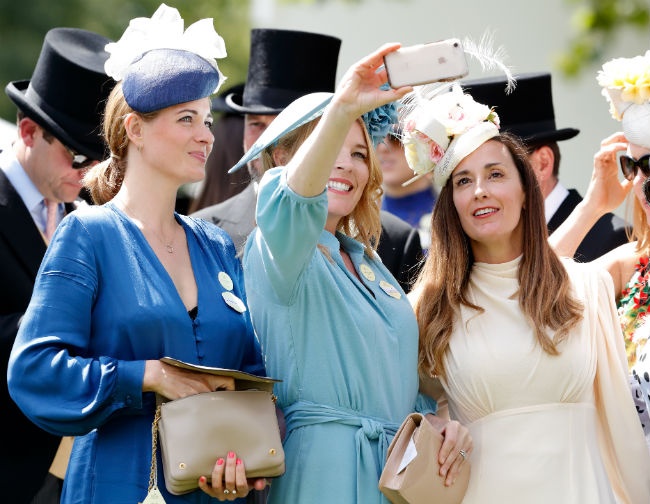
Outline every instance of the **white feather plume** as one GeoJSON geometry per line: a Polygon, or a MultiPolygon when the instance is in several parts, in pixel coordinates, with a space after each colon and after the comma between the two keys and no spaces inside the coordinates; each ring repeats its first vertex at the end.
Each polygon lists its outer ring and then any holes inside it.
{"type": "Polygon", "coordinates": [[[464,38],[462,42],[465,54],[470,55],[480,64],[483,71],[501,70],[507,77],[506,94],[512,93],[516,86],[516,79],[514,78],[511,70],[505,62],[507,55],[503,46],[499,46],[498,48],[494,49],[494,34],[488,31],[483,34],[479,42],[477,43],[469,37],[464,38]]]}

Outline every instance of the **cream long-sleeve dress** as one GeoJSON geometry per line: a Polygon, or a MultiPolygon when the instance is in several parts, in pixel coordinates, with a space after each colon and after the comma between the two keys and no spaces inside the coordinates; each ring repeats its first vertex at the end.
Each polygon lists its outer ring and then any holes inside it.
{"type": "Polygon", "coordinates": [[[462,322],[455,325],[446,361],[447,380],[443,382],[451,416],[467,426],[473,436],[474,450],[471,456],[472,473],[464,504],[603,504],[607,503],[650,504],[650,459],[628,387],[626,358],[612,293],[611,277],[593,266],[565,261],[578,298],[584,303],[584,319],[560,347],[561,356],[550,356],[537,345],[529,323],[524,319],[516,296],[518,259],[504,264],[475,263],[469,288],[470,300],[486,309],[482,314],[466,308],[461,309],[462,322]]]}

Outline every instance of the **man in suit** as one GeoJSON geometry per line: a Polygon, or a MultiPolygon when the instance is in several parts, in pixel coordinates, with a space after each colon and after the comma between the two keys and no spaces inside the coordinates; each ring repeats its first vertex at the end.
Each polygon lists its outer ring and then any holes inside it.
{"type": "MultiPolygon", "coordinates": [[[[244,152],[249,149],[275,117],[288,105],[300,96],[317,91],[333,92],[335,87],[336,71],[341,40],[327,35],[300,31],[269,29],[254,29],[251,33],[251,45],[247,79],[242,93],[232,93],[226,96],[225,102],[233,111],[245,114],[244,136],[243,140],[244,152]]],[[[251,160],[247,166],[252,181],[243,191],[227,200],[200,210],[190,215],[214,222],[230,234],[241,257],[246,239],[255,226],[256,190],[257,184],[263,174],[258,160],[251,160]]],[[[407,292],[422,255],[422,249],[417,231],[410,225],[386,212],[382,212],[383,233],[378,246],[378,254],[407,292]]]]}
{"type": "Polygon", "coordinates": [[[74,28],[55,28],[47,32],[31,79],[10,82],[4,90],[17,107],[17,135],[11,146],[0,152],[0,323],[2,391],[2,413],[6,435],[0,455],[3,469],[0,473],[1,500],[15,504],[38,502],[59,502],[60,489],[67,460],[64,443],[54,463],[61,439],[40,429],[24,416],[9,396],[6,383],[7,364],[20,321],[30,301],[37,272],[53,230],[66,213],[73,210],[80,201],[81,179],[88,167],[104,157],[105,150],[101,134],[101,117],[104,102],[113,84],[104,71],[104,62],[109,55],[103,49],[110,40],[98,34],[74,28]]]}
{"type": "MultiPolygon", "coordinates": [[[[559,180],[560,152],[558,142],[575,137],[580,131],[573,128],[556,129],[552,96],[551,73],[528,73],[515,76],[517,82],[515,90],[510,94],[505,94],[506,80],[503,76],[463,81],[461,86],[478,101],[494,108],[500,119],[501,131],[508,131],[522,138],[527,148],[529,159],[534,170],[544,197],[547,226],[550,234],[563,222],[582,199],[577,190],[565,188],[559,180]]],[[[625,221],[616,215],[610,213],[600,218],[579,246],[574,257],[581,262],[588,262],[627,242],[626,225],[625,221]]]]}

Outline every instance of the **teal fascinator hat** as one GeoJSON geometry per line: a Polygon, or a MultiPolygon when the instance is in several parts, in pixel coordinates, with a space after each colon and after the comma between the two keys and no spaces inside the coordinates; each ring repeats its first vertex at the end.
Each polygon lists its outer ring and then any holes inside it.
{"type": "Polygon", "coordinates": [[[277,115],[260,136],[244,155],[227,173],[231,174],[243,167],[250,161],[257,158],[266,148],[277,143],[279,139],[301,126],[323,115],[326,106],[331,102],[334,93],[328,92],[316,92],[304,95],[291,102],[281,113],[277,115]]]}
{"type": "Polygon", "coordinates": [[[106,44],[105,50],[111,54],[105,64],[106,73],[117,81],[122,81],[122,90],[127,103],[134,110],[141,113],[156,111],[170,106],[203,98],[216,93],[225,80],[215,60],[227,56],[224,40],[215,32],[212,18],[201,19],[184,30],[184,22],[177,10],[162,3],[151,18],[133,18],[118,42],[106,44]]]}
{"type": "MultiPolygon", "coordinates": [[[[288,105],[270,124],[244,155],[227,173],[233,173],[246,165],[250,161],[256,158],[268,147],[277,143],[279,139],[301,126],[321,116],[333,98],[333,92],[316,92],[307,94],[298,98],[288,105]]],[[[382,141],[391,129],[398,121],[397,106],[394,101],[365,113],[362,118],[374,145],[375,146],[382,141]]]]}
{"type": "MultiPolygon", "coordinates": [[[[376,108],[364,114],[362,117],[373,143],[374,147],[383,142],[387,134],[391,131],[393,126],[399,124],[398,109],[398,102],[391,102],[382,106],[376,108]]],[[[387,83],[380,87],[383,90],[388,90],[390,87],[387,83]]]]}

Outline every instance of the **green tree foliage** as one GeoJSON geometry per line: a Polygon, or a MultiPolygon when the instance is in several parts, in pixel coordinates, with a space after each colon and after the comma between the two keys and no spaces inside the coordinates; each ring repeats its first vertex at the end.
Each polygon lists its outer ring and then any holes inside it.
{"type": "MultiPolygon", "coordinates": [[[[4,92],[4,88],[9,81],[29,79],[38,58],[46,31],[54,27],[64,26],[84,28],[104,35],[114,40],[119,38],[133,17],[151,17],[162,0],[0,0],[0,84],[2,88],[0,95],[0,117],[14,122],[16,109],[4,92]]],[[[176,7],[185,21],[185,27],[201,18],[212,17],[216,31],[225,39],[228,57],[219,62],[221,71],[229,78],[227,85],[245,80],[246,76],[250,38],[249,13],[249,0],[168,0],[166,4],[176,7]]]]}
{"type": "MultiPolygon", "coordinates": [[[[0,0],[0,84],[3,88],[9,81],[29,78],[38,57],[44,35],[50,28],[58,26],[71,26],[85,28],[115,39],[121,35],[130,19],[139,16],[150,17],[162,0],[0,0]]],[[[574,8],[573,21],[575,33],[567,48],[556,60],[557,67],[567,76],[577,76],[590,65],[603,59],[603,50],[624,30],[634,29],[643,37],[647,37],[650,24],[650,0],[564,0],[574,8]]],[[[201,18],[212,17],[217,31],[226,42],[229,57],[219,63],[223,73],[230,79],[226,86],[245,80],[250,39],[249,10],[251,0],[168,0],[168,4],[178,8],[187,25],[201,18]]],[[[0,116],[11,121],[15,120],[15,107],[2,91],[0,97],[0,116]]],[[[280,3],[301,3],[305,4],[326,2],[359,3],[365,0],[276,0],[280,3]]]]}
{"type": "Polygon", "coordinates": [[[569,4],[576,5],[572,20],[574,25],[575,35],[572,39],[569,46],[557,59],[557,65],[564,74],[570,77],[576,77],[588,66],[594,62],[599,63],[604,59],[603,52],[621,31],[633,29],[642,37],[647,38],[650,21],[650,1],[643,0],[566,0],[569,4]]]}

